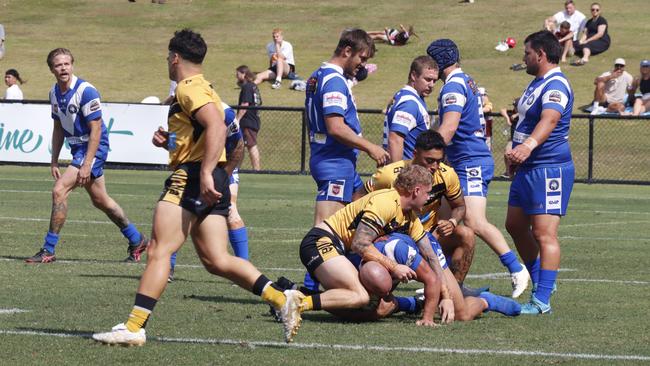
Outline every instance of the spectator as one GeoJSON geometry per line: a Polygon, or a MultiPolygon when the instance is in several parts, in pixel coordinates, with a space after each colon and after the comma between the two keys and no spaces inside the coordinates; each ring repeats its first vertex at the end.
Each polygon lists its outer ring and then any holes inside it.
{"type": "Polygon", "coordinates": [[[565,10],[557,13],[553,16],[546,19],[545,24],[545,28],[551,32],[556,33],[561,24],[565,21],[570,22],[570,29],[573,33],[573,40],[578,40],[577,36],[585,25],[586,18],[584,14],[576,9],[575,5],[573,0],[566,0],[564,6],[565,10]]]}
{"type": "Polygon", "coordinates": [[[8,88],[6,90],[4,99],[9,100],[23,100],[23,94],[18,84],[19,82],[22,86],[25,82],[21,78],[17,70],[13,69],[8,69],[5,74],[4,81],[8,88]]]}
{"type": "Polygon", "coordinates": [[[606,71],[593,81],[596,86],[594,94],[594,104],[592,112],[599,106],[605,107],[607,112],[624,112],[627,95],[633,84],[633,76],[625,70],[626,61],[622,58],[616,58],[613,71],[606,71]]]}
{"type": "Polygon", "coordinates": [[[650,110],[650,60],[646,59],[640,62],[640,76],[634,79],[633,83],[628,93],[634,98],[637,87],[641,93],[641,97],[634,99],[632,114],[637,116],[650,110]]]}
{"type": "Polygon", "coordinates": [[[573,56],[573,40],[574,32],[570,28],[571,24],[567,21],[563,21],[560,25],[559,29],[555,33],[556,37],[562,46],[563,50],[562,56],[560,61],[564,63],[567,61],[567,56],[573,56]]]}
{"type": "Polygon", "coordinates": [[[369,31],[367,32],[373,40],[377,41],[381,41],[389,44],[395,46],[402,46],[406,44],[412,36],[417,36],[414,31],[414,27],[410,25],[407,30],[401,23],[398,29],[392,29],[386,28],[382,31],[369,31]]]}
{"type": "Polygon", "coordinates": [[[508,127],[502,132],[508,137],[504,153],[504,158],[505,170],[501,177],[503,178],[510,179],[514,174],[514,166],[507,157],[508,153],[512,150],[512,141],[516,126],[519,119],[518,109],[519,97],[518,97],[513,100],[511,111],[506,109],[507,108],[502,108],[500,111],[501,116],[503,116],[508,127]]]}
{"type": "MultiPolygon", "coordinates": [[[[248,151],[253,170],[258,171],[261,169],[260,160],[260,154],[257,145],[257,136],[261,124],[257,109],[239,109],[237,113],[237,120],[239,121],[243,136],[245,145],[248,151]]],[[[262,104],[261,96],[258,88],[255,82],[256,78],[255,74],[245,65],[241,65],[236,70],[237,83],[240,85],[241,89],[238,102],[239,106],[258,106],[262,104]]]]}
{"type": "Polygon", "coordinates": [[[581,57],[583,57],[572,64],[575,66],[581,66],[587,63],[591,55],[596,55],[605,52],[610,46],[611,41],[608,32],[608,24],[605,18],[601,16],[601,7],[599,3],[593,3],[591,6],[591,10],[592,18],[587,21],[579,41],[574,41],[573,47],[576,55],[581,57]]]}
{"type": "Polygon", "coordinates": [[[486,139],[486,143],[491,152],[492,150],[492,140],[493,118],[489,115],[493,110],[493,104],[489,99],[487,91],[484,87],[478,87],[479,93],[481,97],[482,108],[482,112],[485,123],[484,127],[485,131],[484,132],[486,139]]]}
{"type": "Polygon", "coordinates": [[[5,33],[4,28],[2,24],[0,24],[0,60],[4,57],[5,51],[4,43],[5,39],[5,33]]]}
{"type": "Polygon", "coordinates": [[[254,83],[257,85],[266,80],[275,80],[272,86],[273,89],[277,89],[281,87],[281,83],[282,77],[288,77],[289,79],[293,79],[295,74],[295,62],[292,44],[284,40],[282,31],[279,27],[272,30],[273,41],[268,43],[266,48],[269,59],[269,68],[266,70],[257,74],[254,83]]]}

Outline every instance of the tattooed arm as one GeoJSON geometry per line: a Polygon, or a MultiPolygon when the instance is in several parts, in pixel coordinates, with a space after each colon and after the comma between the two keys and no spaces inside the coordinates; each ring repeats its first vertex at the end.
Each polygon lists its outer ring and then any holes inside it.
{"type": "Polygon", "coordinates": [[[436,254],[433,250],[427,236],[425,234],[417,243],[420,253],[424,259],[432,269],[436,277],[441,282],[440,293],[441,299],[439,305],[441,318],[441,322],[445,323],[449,323],[453,322],[455,314],[454,313],[454,306],[450,296],[448,288],[445,282],[445,277],[436,254]]]}
{"type": "Polygon", "coordinates": [[[376,261],[388,269],[393,277],[403,282],[416,278],[415,272],[407,266],[399,264],[383,255],[374,247],[373,242],[378,236],[376,231],[362,221],[357,227],[352,243],[352,250],[361,256],[365,262],[376,261]]]}

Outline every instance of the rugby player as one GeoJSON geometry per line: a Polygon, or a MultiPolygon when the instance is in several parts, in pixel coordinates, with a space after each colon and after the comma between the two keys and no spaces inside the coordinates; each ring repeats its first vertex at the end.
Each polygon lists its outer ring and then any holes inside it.
{"type": "Polygon", "coordinates": [[[148,249],[148,260],[137,291],[134,305],[126,323],[117,324],[110,332],[93,334],[92,339],[106,344],[143,345],[146,341],[145,326],[167,283],[171,254],[179,249],[189,233],[202,263],[210,273],[227,278],[243,288],[257,295],[280,311],[284,326],[285,340],[290,342],[300,325],[301,317],[298,307],[302,294],[293,290],[282,291],[248,261],[229,255],[227,251],[227,228],[226,219],[230,202],[228,175],[224,169],[226,163],[224,147],[227,133],[221,101],[209,82],[202,76],[202,63],[208,48],[200,34],[185,29],[176,32],[169,43],[167,60],[170,79],[178,82],[175,99],[169,110],[169,131],[155,131],[153,139],[154,145],[169,150],[169,164],[173,171],[155,208],[151,243],[148,249]],[[175,134],[175,141],[169,138],[171,134],[175,134]]]}
{"type": "Polygon", "coordinates": [[[517,298],[526,290],[530,276],[526,269],[518,260],[516,255],[509,247],[504,237],[499,230],[487,220],[486,213],[488,186],[493,176],[494,162],[485,140],[485,121],[482,110],[482,101],[476,82],[459,67],[460,56],[456,44],[448,39],[440,39],[431,43],[426,51],[439,65],[440,78],[445,80],[438,99],[440,124],[439,131],[447,145],[446,152],[449,162],[458,175],[463,192],[466,209],[464,222],[498,255],[501,262],[510,272],[513,290],[512,297],[517,298]]]}
{"type": "Polygon", "coordinates": [[[550,298],[554,288],[560,263],[560,244],[557,235],[561,217],[565,215],[573,185],[575,172],[568,139],[574,98],[572,89],[566,77],[558,66],[562,52],[561,45],[551,32],[541,31],[529,35],[525,40],[524,60],[527,73],[536,78],[525,88],[517,106],[520,117],[513,136],[513,149],[505,155],[517,168],[510,190],[506,223],[506,227],[531,275],[533,286],[533,292],[529,303],[522,306],[522,314],[542,314],[551,312],[550,298]]]}
{"type": "Polygon", "coordinates": [[[104,176],[104,167],[109,151],[109,143],[108,132],[102,118],[102,107],[99,93],[92,84],[74,75],[74,58],[69,49],[58,48],[51,51],[47,57],[47,63],[56,81],[48,96],[52,109],[51,115],[54,122],[52,140],[51,174],[55,181],[52,191],[52,205],[49,229],[45,237],[43,246],[35,255],[26,259],[26,263],[50,263],[56,261],[55,248],[59,241],[59,234],[67,218],[68,196],[77,187],[84,187],[88,193],[94,206],[104,212],[120,229],[123,235],[129,242],[126,261],[139,262],[141,256],[148,244],[148,240],[128,219],[123,210],[107,193],[104,176]],[[71,147],[72,161],[62,175],[59,169],[59,156],[65,139],[71,147]]]}
{"type": "Polygon", "coordinates": [[[307,233],[300,246],[300,259],[312,277],[319,281],[326,291],[304,297],[300,305],[300,311],[320,310],[355,309],[365,306],[369,303],[369,294],[360,282],[358,273],[355,267],[345,256],[351,252],[357,253],[364,261],[376,261],[386,268],[396,280],[407,281],[416,277],[415,271],[405,265],[399,264],[383,255],[373,246],[373,242],[377,237],[395,232],[405,233],[415,241],[427,263],[433,271],[435,278],[431,285],[430,298],[434,305],[440,302],[441,317],[453,322],[454,310],[438,259],[415,212],[420,211],[428,199],[432,183],[432,176],[424,167],[413,165],[404,169],[398,176],[393,189],[377,190],[346,206],[324,221],[318,224],[307,233]]]}
{"type": "Polygon", "coordinates": [[[424,98],[430,95],[438,78],[438,66],[430,56],[426,55],[417,57],[412,61],[408,76],[407,84],[394,95],[387,109],[384,121],[384,147],[389,153],[391,162],[396,162],[405,159],[412,159],[417,136],[431,127],[430,118],[424,98]]]}

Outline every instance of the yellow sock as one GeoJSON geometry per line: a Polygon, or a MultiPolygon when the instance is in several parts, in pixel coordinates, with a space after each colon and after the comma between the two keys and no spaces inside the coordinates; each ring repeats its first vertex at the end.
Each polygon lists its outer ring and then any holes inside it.
{"type": "Polygon", "coordinates": [[[151,314],[151,311],[137,306],[134,306],[132,310],[126,323],[127,329],[132,332],[138,332],[144,325],[148,319],[151,314]]]}
{"type": "Polygon", "coordinates": [[[306,296],[302,301],[299,306],[299,308],[301,312],[312,310],[314,308],[313,297],[311,296],[306,296]]]}
{"type": "Polygon", "coordinates": [[[284,293],[276,289],[269,283],[264,288],[261,295],[262,299],[276,308],[280,308],[285,305],[286,299],[284,293]]]}

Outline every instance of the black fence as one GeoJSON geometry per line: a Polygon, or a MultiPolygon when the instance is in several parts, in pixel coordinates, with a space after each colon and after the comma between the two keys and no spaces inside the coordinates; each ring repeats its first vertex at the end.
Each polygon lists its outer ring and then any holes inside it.
{"type": "MultiPolygon", "coordinates": [[[[576,181],[590,183],[650,184],[650,117],[643,117],[577,114],[572,117],[570,140],[576,171],[576,181]]],[[[281,107],[257,107],[263,125],[258,136],[262,170],[269,173],[298,174],[309,174],[309,146],[306,116],[303,108],[281,107]]],[[[493,113],[492,148],[495,164],[495,180],[505,169],[503,155],[508,138],[509,129],[503,117],[493,113]]],[[[381,143],[382,139],[384,114],[379,110],[359,110],[364,137],[375,143],[381,143]]],[[[361,152],[357,166],[359,174],[373,174],[376,164],[365,154],[361,152]]],[[[250,171],[250,162],[246,156],[242,165],[242,171],[250,171]]]]}

